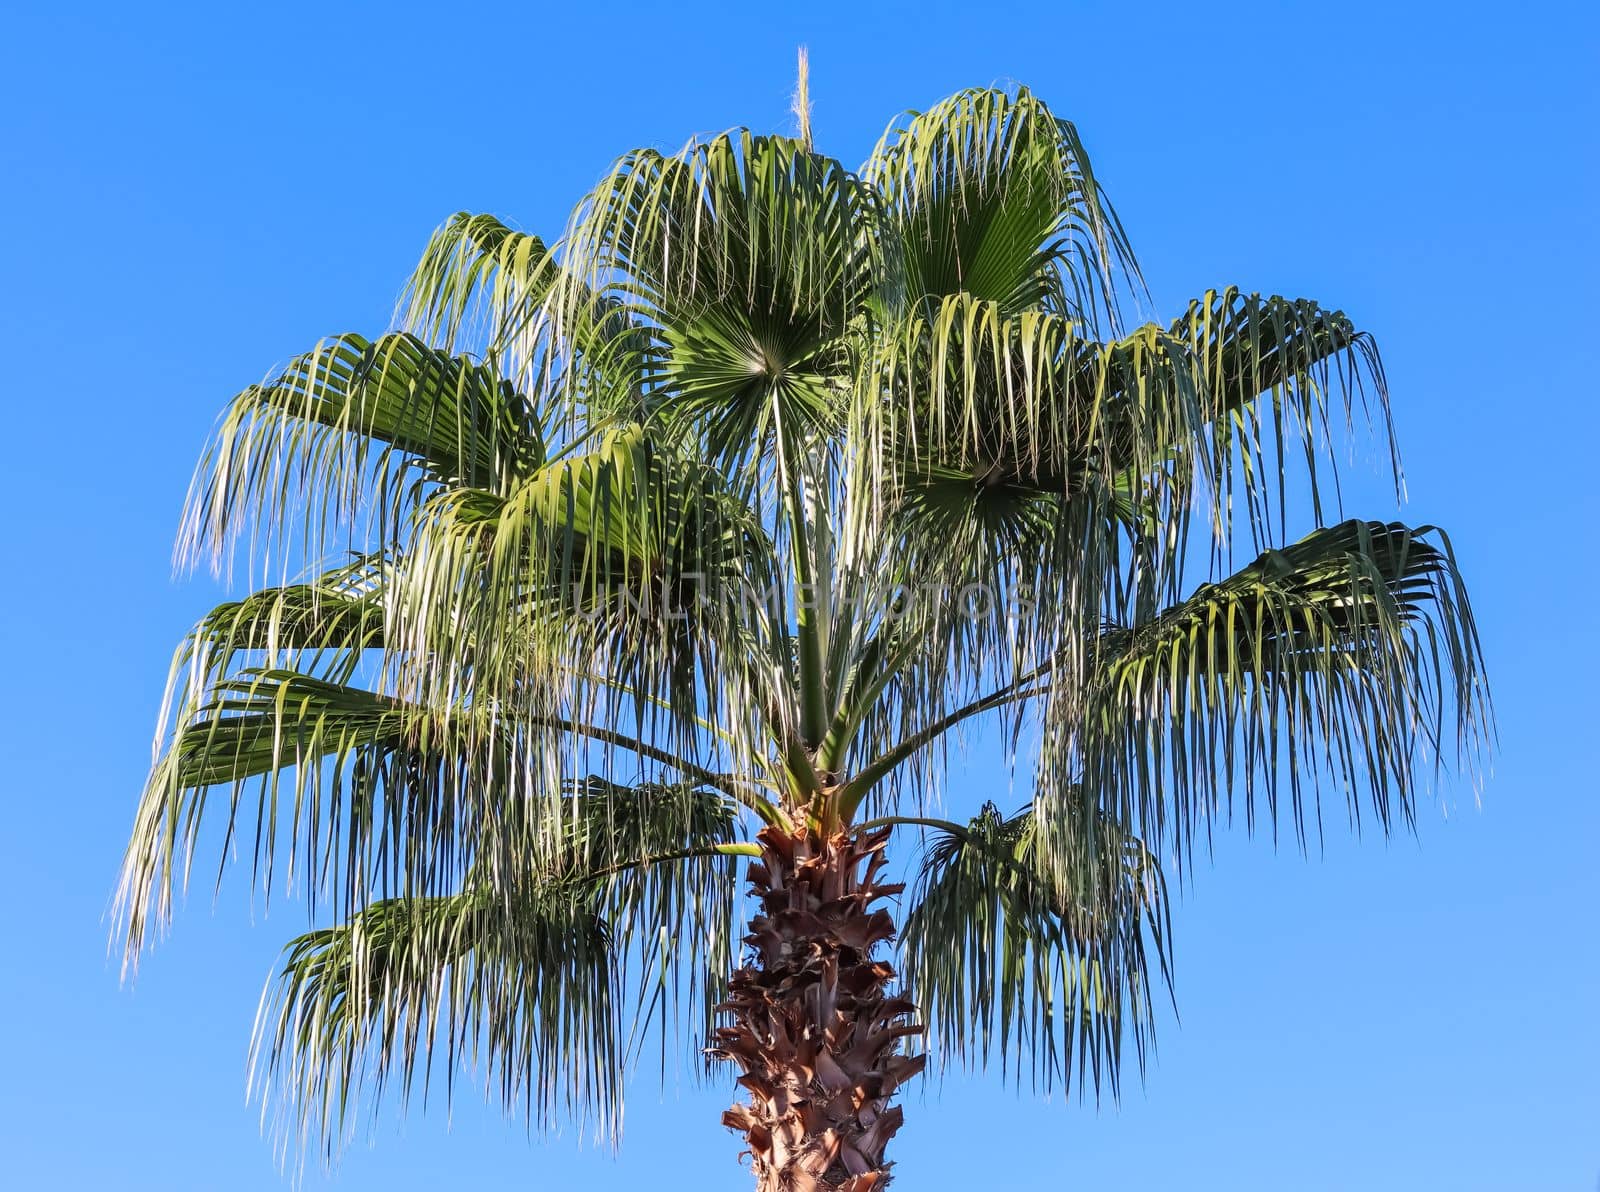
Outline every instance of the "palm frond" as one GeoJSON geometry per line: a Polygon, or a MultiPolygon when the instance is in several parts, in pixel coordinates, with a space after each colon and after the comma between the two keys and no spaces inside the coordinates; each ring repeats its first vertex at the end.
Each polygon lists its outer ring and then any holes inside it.
{"type": "MultiPolygon", "coordinates": [[[[1210,481],[1217,538],[1225,542],[1233,536],[1229,522],[1236,505],[1244,507],[1257,548],[1279,539],[1286,525],[1287,474],[1297,457],[1304,463],[1307,492],[1317,522],[1322,522],[1326,481],[1338,486],[1335,447],[1358,417],[1379,422],[1398,484],[1399,468],[1383,367],[1371,335],[1358,330],[1342,312],[1326,310],[1314,301],[1246,293],[1232,287],[1197,298],[1168,330],[1164,343],[1175,347],[1191,379],[1207,429],[1206,441],[1189,448],[1175,439],[1174,452],[1198,463],[1210,481]]],[[[1129,457],[1129,472],[1147,478],[1148,462],[1129,457]]]]}
{"type": "Polygon", "coordinates": [[[409,334],[395,333],[373,342],[353,333],[327,340],[294,361],[275,381],[243,390],[232,402],[191,486],[179,551],[220,561],[247,527],[260,548],[297,542],[312,559],[321,557],[342,532],[351,550],[392,544],[420,496],[441,483],[497,492],[544,458],[543,434],[534,407],[488,364],[434,350],[409,334]]]}
{"type": "MultiPolygon", "coordinates": [[[[564,324],[580,318],[598,292],[614,297],[650,338],[646,407],[652,419],[690,430],[714,461],[757,460],[774,435],[836,428],[843,406],[848,361],[842,338],[876,284],[875,239],[862,233],[872,205],[872,193],[838,162],[807,151],[800,142],[738,130],[689,147],[675,157],[644,149],[625,156],[587,200],[564,247],[571,288],[561,306],[564,324]]],[[[604,393],[591,392],[590,405],[605,401],[604,393]]]]}
{"type": "Polygon", "coordinates": [[[1434,528],[1350,520],[1263,555],[1248,567],[1139,625],[1109,631],[1100,639],[1098,672],[1081,738],[1083,781],[1124,820],[1156,839],[1173,839],[1186,851],[1197,830],[1239,804],[1252,827],[1262,801],[1273,824],[1286,817],[1303,841],[1308,810],[1320,828],[1322,783],[1345,793],[1353,821],[1360,822],[1363,793],[1381,828],[1409,821],[1438,760],[1453,755],[1470,764],[1490,728],[1483,660],[1471,609],[1447,539],[1434,528]]]}
{"type": "Polygon", "coordinates": [[[762,528],[714,470],[632,426],[617,429],[535,471],[503,498],[469,491],[446,494],[425,508],[404,574],[396,587],[396,645],[413,660],[398,672],[402,692],[428,703],[467,690],[479,701],[498,701],[511,716],[634,716],[638,729],[667,748],[691,755],[707,747],[700,721],[713,710],[728,733],[722,743],[743,748],[746,773],[756,773],[766,762],[765,740],[752,738],[751,717],[767,708],[773,678],[758,665],[775,647],[760,609],[773,559],[762,528]]]}
{"type": "Polygon", "coordinates": [[[984,689],[1002,689],[1048,662],[1059,681],[1058,715],[1073,716],[1085,671],[1083,626],[1126,614],[1132,594],[1122,577],[1137,570],[1142,588],[1177,597],[1181,555],[1176,550],[1150,550],[1128,527],[1128,474],[1140,475],[1138,498],[1144,511],[1180,514],[1192,500],[1193,474],[1168,467],[1172,442],[1193,443],[1207,434],[1207,419],[1181,352],[1159,333],[1142,331],[1109,344],[1085,335],[1082,324],[1044,310],[1007,314],[1000,304],[960,295],[924,303],[878,344],[861,371],[849,436],[853,447],[848,534],[853,552],[881,552],[894,560],[870,573],[902,603],[894,616],[900,637],[921,639],[922,648],[908,655],[906,681],[887,692],[897,720],[885,732],[903,737],[920,731],[984,689]]]}
{"type": "Polygon", "coordinates": [[[165,926],[176,890],[185,887],[205,829],[224,831],[221,855],[225,862],[236,836],[253,832],[254,875],[270,895],[282,850],[287,849],[286,868],[314,903],[323,895],[345,910],[373,897],[373,886],[433,891],[454,886],[471,844],[472,820],[494,793],[514,787],[519,776],[508,755],[483,748],[457,719],[373,691],[289,671],[245,669],[215,683],[177,725],[152,771],[137,811],[118,893],[118,921],[124,925],[130,965],[151,930],[165,926]],[[227,792],[223,823],[212,826],[206,812],[216,791],[227,792]]]}
{"type": "Polygon", "coordinates": [[[516,231],[492,215],[457,212],[433,234],[409,280],[397,311],[398,324],[428,341],[454,351],[460,340],[483,340],[510,354],[517,337],[531,332],[550,293],[560,279],[560,267],[550,246],[536,235],[516,231]]]}
{"type": "Polygon", "coordinates": [[[489,1070],[487,1080],[512,1105],[525,1098],[529,1115],[542,1123],[561,1110],[611,1132],[622,1065],[609,926],[560,891],[519,898],[508,915],[493,896],[478,893],[378,902],[359,912],[344,926],[302,935],[290,945],[280,982],[258,1019],[258,1046],[279,1096],[281,1120],[298,1127],[302,1145],[313,1128],[329,1155],[350,1136],[355,1097],[364,1089],[378,1097],[396,1076],[408,1096],[416,1068],[428,1069],[437,1052],[451,1073],[465,1057],[477,1057],[489,1070]]]}
{"type": "Polygon", "coordinates": [[[703,1033],[731,969],[730,941],[736,874],[730,857],[734,812],[724,798],[682,786],[628,788],[595,777],[573,788],[564,829],[565,849],[533,869],[474,868],[460,893],[380,900],[361,908],[340,926],[310,932],[294,940],[258,1014],[252,1084],[265,1100],[275,1092],[282,1125],[316,1135],[328,1152],[351,1134],[357,1099],[365,1091],[373,1103],[396,1081],[403,1099],[442,1071],[448,1094],[461,1070],[475,1070],[507,1111],[519,1109],[540,1126],[561,1118],[589,1122],[603,1135],[616,1135],[630,1044],[655,1015],[679,1025],[663,989],[699,990],[694,1026],[703,1033]]]}
{"type": "Polygon", "coordinates": [[[1151,1041],[1154,973],[1167,981],[1170,926],[1165,887],[1157,860],[1142,843],[1076,795],[1066,800],[1073,809],[1074,864],[1064,870],[1045,862],[1032,809],[1005,818],[991,803],[959,830],[936,830],[927,850],[902,934],[908,985],[927,1022],[930,1048],[943,1058],[983,1067],[995,1059],[1046,1090],[1056,1084],[1117,1088],[1124,1042],[1131,1039],[1141,1067],[1151,1041]]]}
{"type": "Polygon", "coordinates": [[[303,583],[261,589],[240,600],[222,603],[206,615],[175,651],[160,716],[157,748],[176,713],[181,719],[192,715],[213,685],[249,661],[261,669],[298,671],[336,683],[349,683],[369,651],[381,651],[385,644],[384,561],[378,556],[363,556],[344,566],[327,571],[303,583]]]}
{"type": "Polygon", "coordinates": [[[1040,307],[1095,327],[1115,328],[1119,289],[1126,281],[1142,287],[1127,239],[1096,178],[1074,125],[1058,118],[1025,87],[1013,94],[988,88],[960,92],[923,113],[909,112],[888,128],[862,174],[883,195],[899,263],[898,294],[888,296],[889,307],[964,293],[999,305],[1008,313],[1040,307]]]}
{"type": "MultiPolygon", "coordinates": [[[[178,723],[154,767],[137,811],[117,896],[117,920],[125,935],[125,965],[133,965],[146,939],[169,921],[175,893],[186,887],[206,831],[222,833],[218,881],[237,837],[252,835],[253,876],[270,899],[280,865],[314,907],[326,899],[342,914],[388,894],[431,895],[456,890],[471,867],[514,868],[569,852],[566,771],[590,758],[616,767],[619,756],[635,771],[708,784],[748,805],[763,806],[747,780],[736,784],[684,758],[611,727],[565,718],[494,720],[472,707],[428,707],[368,689],[288,671],[243,669],[215,682],[178,723]],[[226,793],[226,812],[216,824],[207,813],[219,791],[226,793]]],[[[690,834],[698,830],[693,805],[657,799],[657,813],[690,834]]]]}
{"type": "Polygon", "coordinates": [[[397,310],[399,326],[450,352],[473,351],[497,361],[506,376],[523,391],[541,397],[552,390],[566,397],[567,426],[546,428],[552,433],[577,428],[576,411],[592,401],[598,411],[624,410],[629,419],[644,416],[644,387],[651,371],[650,334],[638,326],[621,298],[588,285],[563,263],[563,244],[548,244],[536,235],[516,231],[491,215],[459,212],[436,231],[408,281],[397,310]]]}

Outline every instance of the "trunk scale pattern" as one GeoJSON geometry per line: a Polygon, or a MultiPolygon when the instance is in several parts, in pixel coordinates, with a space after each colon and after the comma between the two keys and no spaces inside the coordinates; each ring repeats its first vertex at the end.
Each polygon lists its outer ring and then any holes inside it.
{"type": "Polygon", "coordinates": [[[827,838],[805,828],[791,834],[769,826],[759,834],[763,856],[749,865],[748,878],[758,908],[745,938],[752,960],[732,976],[728,1001],[720,1008],[732,1021],[715,1032],[712,1054],[736,1063],[750,1099],[724,1113],[724,1124],[745,1134],[759,1192],[877,1192],[890,1182],[884,1147],[902,1124],[902,1110],[888,1103],[897,1089],[922,1069],[926,1057],[902,1054],[900,1040],[923,1033],[912,1021],[913,1002],[887,991],[895,970],[872,954],[879,945],[893,938],[895,927],[889,912],[872,904],[901,892],[903,886],[879,883],[888,829],[852,837],[842,832],[827,838]]]}

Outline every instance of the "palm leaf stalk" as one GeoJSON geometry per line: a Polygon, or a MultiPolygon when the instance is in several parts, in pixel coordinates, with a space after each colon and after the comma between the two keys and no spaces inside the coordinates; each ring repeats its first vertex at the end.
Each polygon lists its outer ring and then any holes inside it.
{"type": "Polygon", "coordinates": [[[733,1066],[748,1099],[729,1111],[762,1190],[881,1189],[900,1088],[927,1063],[1000,1064],[1046,1087],[1115,1092],[1128,1053],[1143,1067],[1171,953],[1163,869],[1233,818],[1319,832],[1327,798],[1385,830],[1410,824],[1441,763],[1476,765],[1491,729],[1480,647],[1448,538],[1430,527],[1328,518],[1346,428],[1372,424],[1392,449],[1384,374],[1372,338],[1318,303],[1217,289],[1170,322],[1127,325],[1124,312],[1146,300],[1132,253],[1075,129],[1027,91],[973,90],[897,120],[856,172],[798,140],[737,130],[668,155],[645,149],[623,156],[549,243],[485,215],[455,215],[429,242],[388,335],[333,337],[232,401],[194,483],[180,545],[186,559],[305,575],[219,607],[180,646],[120,885],[120,925],[130,963],[161,928],[206,846],[247,853],[264,894],[298,891],[327,923],[293,941],[261,1007],[255,1082],[304,1138],[331,1149],[352,1130],[363,1095],[469,1073],[540,1124],[573,1119],[616,1133],[624,1074],[647,1036],[733,1066]],[[1000,726],[1032,791],[1023,811],[944,819],[952,747],[983,723],[1000,726]],[[922,846],[904,884],[890,880],[889,849],[908,835],[922,846]],[[1309,533],[1289,542],[1290,509],[1305,509],[1309,533]]]}

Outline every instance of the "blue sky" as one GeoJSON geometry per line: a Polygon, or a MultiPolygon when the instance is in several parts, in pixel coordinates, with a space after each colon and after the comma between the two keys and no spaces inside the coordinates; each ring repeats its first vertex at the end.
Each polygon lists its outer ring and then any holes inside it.
{"type": "MultiPolygon", "coordinates": [[[[1596,315],[1600,22],[1587,5],[1004,5],[806,4],[790,15],[659,5],[383,5],[19,5],[0,39],[0,187],[10,509],[3,534],[6,802],[0,846],[0,1148],[9,1187],[174,1190],[287,1188],[243,1094],[246,1040],[262,980],[280,944],[304,922],[296,906],[251,910],[242,879],[197,893],[131,990],[106,958],[105,912],[172,644],[219,593],[209,581],[171,582],[169,547],[191,466],[224,399],[326,333],[384,328],[399,284],[432,227],[455,209],[488,210],[549,233],[616,154],[738,124],[785,131],[795,45],[811,46],[817,141],[845,161],[861,160],[891,115],[971,84],[1023,81],[1077,123],[1137,248],[1162,314],[1217,284],[1313,296],[1347,311],[1383,345],[1410,485],[1407,520],[1447,525],[1472,583],[1498,701],[1503,746],[1481,801],[1454,785],[1408,839],[1352,841],[1334,829],[1320,858],[1229,837],[1178,908],[1178,1022],[1166,1022],[1148,1079],[1115,1105],[1046,1104],[961,1074],[912,1096],[895,1152],[904,1189],[984,1186],[999,1171],[1019,1186],[1145,1189],[1592,1189],[1600,1175],[1599,801],[1590,751],[1596,735],[1596,315]]],[[[728,1089],[659,1088],[648,1072],[635,1091],[620,1158],[567,1139],[535,1140],[471,1098],[381,1118],[330,1180],[312,1167],[305,1187],[746,1188],[718,1116],[728,1089]]],[[[955,788],[1012,802],[988,743],[976,745],[955,788]]],[[[1376,470],[1356,468],[1352,508],[1380,517],[1394,512],[1376,470]]]]}

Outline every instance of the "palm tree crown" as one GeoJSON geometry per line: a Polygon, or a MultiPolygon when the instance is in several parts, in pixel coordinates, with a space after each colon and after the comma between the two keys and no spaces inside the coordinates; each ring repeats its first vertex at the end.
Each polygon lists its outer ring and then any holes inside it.
{"type": "Polygon", "coordinates": [[[333,337],[232,401],[191,489],[180,549],[225,569],[243,552],[254,575],[306,573],[213,610],[183,643],[172,668],[158,757],[138,810],[118,899],[130,957],[167,920],[205,824],[246,842],[261,889],[296,887],[335,924],[293,940],[258,1025],[258,1072],[300,1126],[331,1142],[348,1129],[357,1092],[467,1063],[510,1107],[616,1128],[623,1071],[647,1029],[735,1063],[750,1099],[725,1119],[746,1134],[763,1187],[871,1189],[885,1181],[894,1089],[923,1062],[904,1042],[925,1034],[927,1055],[975,1063],[1006,1054],[1041,1082],[1114,1088],[1126,1045],[1141,1059],[1166,961],[1164,858],[1177,865],[1233,814],[1314,832],[1325,791],[1384,827],[1409,822],[1439,759],[1477,756],[1489,718],[1476,632],[1447,539],[1436,529],[1329,516],[1339,439],[1358,418],[1391,444],[1384,374],[1371,338],[1316,302],[1217,289],[1168,322],[1131,324],[1144,293],[1133,256],[1074,129],[1027,91],[975,90],[895,121],[859,172],[794,139],[734,131],[668,155],[642,149],[621,158],[552,243],[481,214],[453,216],[428,243],[388,335],[333,337]],[[988,796],[993,782],[949,767],[960,730],[997,722],[1033,795],[1022,811],[940,819],[944,794],[988,796]],[[906,833],[922,848],[907,891],[884,882],[883,850],[906,833]],[[1311,533],[1290,542],[1290,513],[1302,508],[1311,533]],[[900,930],[876,902],[900,893],[900,930]]]}

